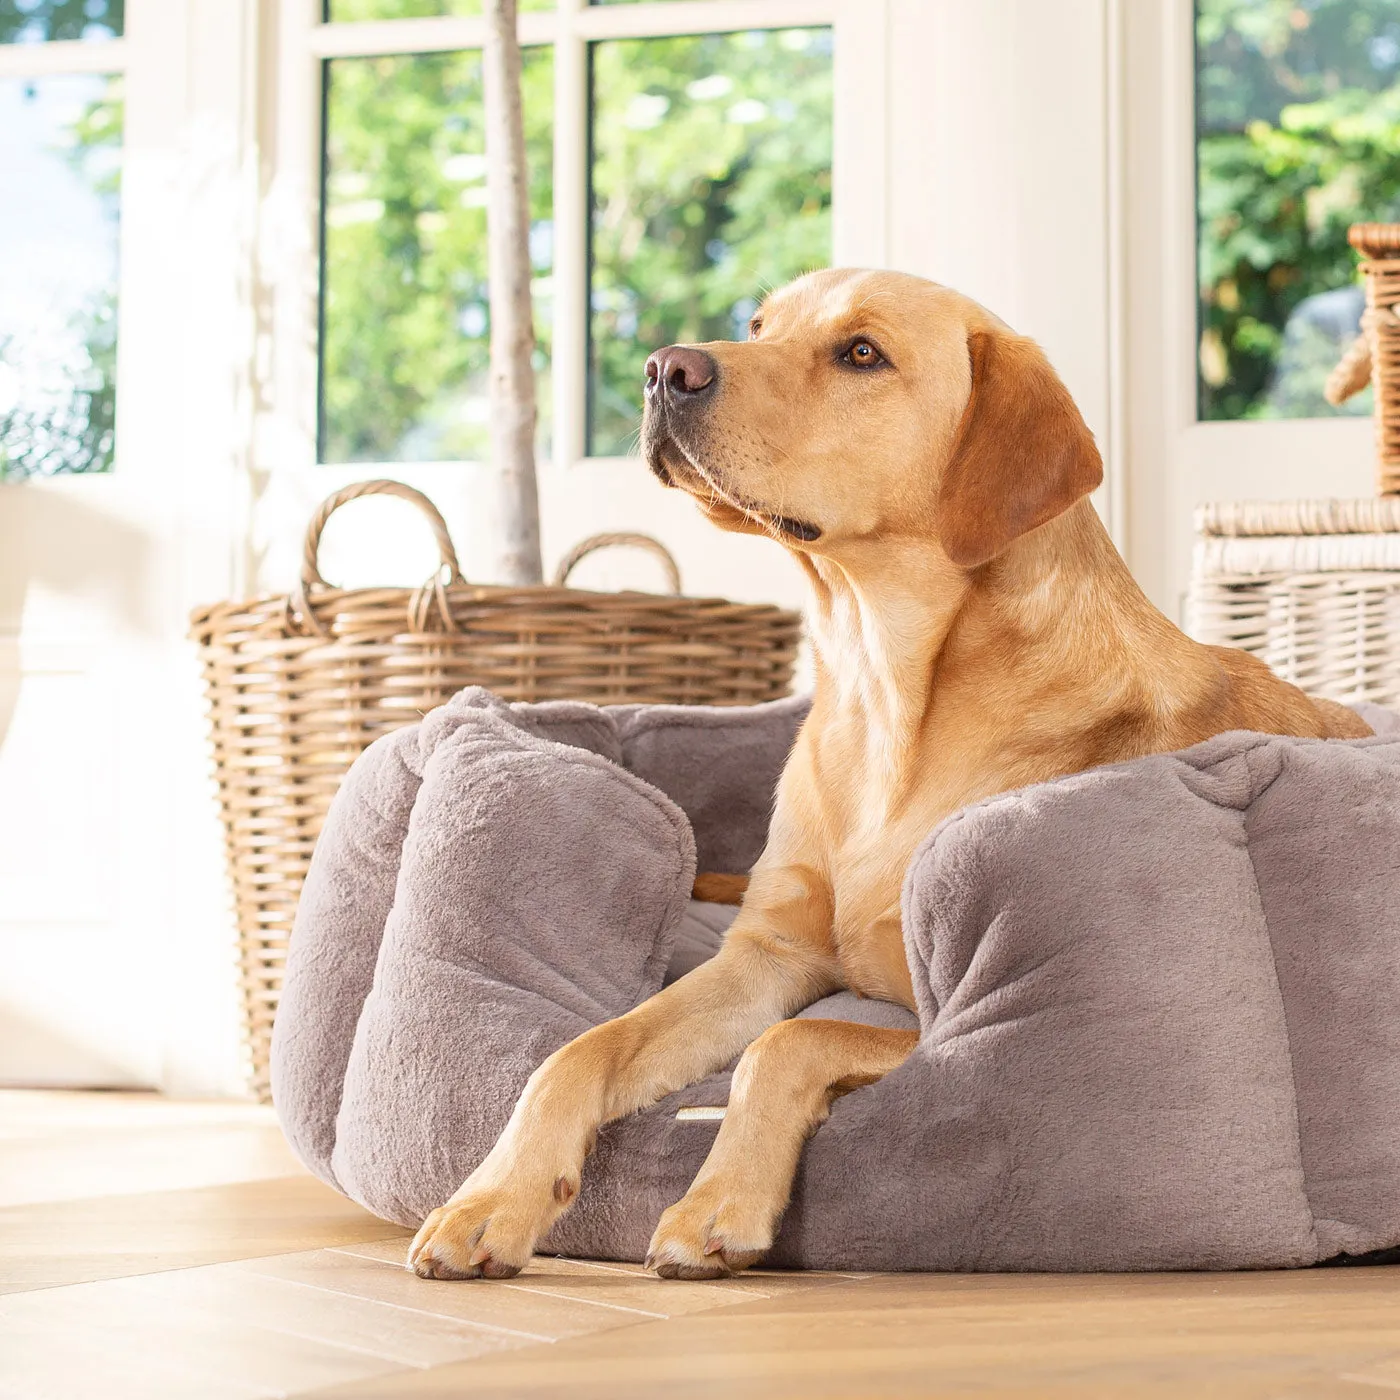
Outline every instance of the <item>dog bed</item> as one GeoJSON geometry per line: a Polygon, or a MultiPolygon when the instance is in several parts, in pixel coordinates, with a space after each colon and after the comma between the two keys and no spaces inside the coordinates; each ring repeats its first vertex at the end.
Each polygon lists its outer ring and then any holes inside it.
{"type": "MultiPolygon", "coordinates": [[[[923,1028],[916,1052],[886,1079],[843,1098],[808,1144],[771,1264],[845,1269],[1116,1270],[1298,1266],[1400,1245],[1400,717],[1366,706],[1378,737],[1341,743],[1228,733],[1189,750],[1093,770],[984,801],[942,822],[914,856],[904,888],[904,928],[919,1013],[843,993],[802,1013],[923,1028]]],[[[413,726],[377,741],[354,766],[329,815],[300,904],[273,1045],[274,1100],[291,1143],[312,1171],[380,1216],[413,1226],[452,1193],[493,1144],[530,1072],[561,1043],[629,1008],[714,951],[731,910],[688,903],[694,869],[746,871],[762,848],[774,786],[805,709],[799,700],[739,709],[505,703],[470,689],[413,726]]],[[[678,1111],[724,1105],[728,1075],[720,1073],[602,1131],[578,1199],[541,1245],[546,1251],[638,1261],[662,1210],[683,1195],[717,1132],[714,1116],[678,1111]]]]}

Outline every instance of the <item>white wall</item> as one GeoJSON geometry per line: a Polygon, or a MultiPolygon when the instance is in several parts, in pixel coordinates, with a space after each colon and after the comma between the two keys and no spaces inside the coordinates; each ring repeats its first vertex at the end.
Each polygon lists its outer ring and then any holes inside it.
{"type": "Polygon", "coordinates": [[[1110,230],[1108,41],[1110,16],[1106,0],[895,0],[896,39],[892,61],[892,265],[952,285],[982,302],[1021,332],[1039,339],[1071,389],[1109,462],[1109,482],[1101,505],[1110,516],[1118,447],[1111,385],[1113,282],[1110,230]]]}

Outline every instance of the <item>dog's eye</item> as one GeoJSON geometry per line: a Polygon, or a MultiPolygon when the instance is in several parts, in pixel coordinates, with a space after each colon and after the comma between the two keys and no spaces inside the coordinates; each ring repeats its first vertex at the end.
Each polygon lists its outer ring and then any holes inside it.
{"type": "Polygon", "coordinates": [[[860,369],[869,369],[884,363],[883,357],[875,346],[867,340],[856,340],[846,351],[842,358],[849,364],[860,369]]]}

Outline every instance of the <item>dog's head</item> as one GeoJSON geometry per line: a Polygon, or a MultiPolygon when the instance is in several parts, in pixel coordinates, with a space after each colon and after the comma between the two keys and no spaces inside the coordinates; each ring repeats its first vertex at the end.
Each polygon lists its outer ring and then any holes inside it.
{"type": "Polygon", "coordinates": [[[807,275],[767,298],[752,321],[749,341],[667,347],[647,360],[643,447],[649,466],[664,482],[690,491],[713,521],[727,528],[774,535],[793,548],[837,555],[844,543],[875,538],[929,537],[963,568],[984,564],[1020,536],[1049,521],[1099,484],[1103,467],[1091,436],[1070,396],[1034,342],[1016,335],[970,299],[920,278],[883,272],[829,271],[807,275]]]}

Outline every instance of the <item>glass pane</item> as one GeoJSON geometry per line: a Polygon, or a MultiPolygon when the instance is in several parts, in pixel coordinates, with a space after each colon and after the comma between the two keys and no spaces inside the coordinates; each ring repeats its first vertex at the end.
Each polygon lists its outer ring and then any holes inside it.
{"type": "MultiPolygon", "coordinates": [[[[1199,333],[1198,410],[1201,419],[1282,418],[1333,415],[1321,392],[1326,375],[1356,334],[1363,300],[1345,232],[1352,221],[1400,219],[1400,4],[1395,0],[1196,0],[1199,333]]],[[[1340,410],[1353,415],[1370,412],[1369,389],[1340,410]]]]}
{"type": "Polygon", "coordinates": [[[125,0],[0,0],[0,43],[41,42],[47,40],[105,40],[123,34],[125,0]]]}
{"type": "MultiPolygon", "coordinates": [[[[324,19],[334,22],[444,16],[479,16],[482,12],[482,0],[324,0],[324,19]]],[[[555,0],[519,0],[519,11],[541,11],[555,9],[555,0]]]]}
{"type": "Polygon", "coordinates": [[[589,454],[614,455],[633,450],[640,413],[643,366],[649,351],[675,341],[702,341],[743,335],[760,292],[829,261],[832,128],[832,36],[828,28],[602,42],[593,47],[593,128],[589,454]]]}
{"type": "Polygon", "coordinates": [[[0,208],[8,211],[0,223],[0,479],[111,470],[114,443],[118,229],[122,118],[120,79],[100,74],[0,80],[0,208]]]}
{"type": "MultiPolygon", "coordinates": [[[[459,53],[334,60],[328,63],[323,248],[324,254],[320,453],[322,462],[481,460],[488,451],[488,339],[484,145],[480,55],[459,53]]],[[[535,48],[524,53],[523,80],[527,151],[530,172],[541,443],[547,445],[552,252],[552,50],[535,48]]]]}

